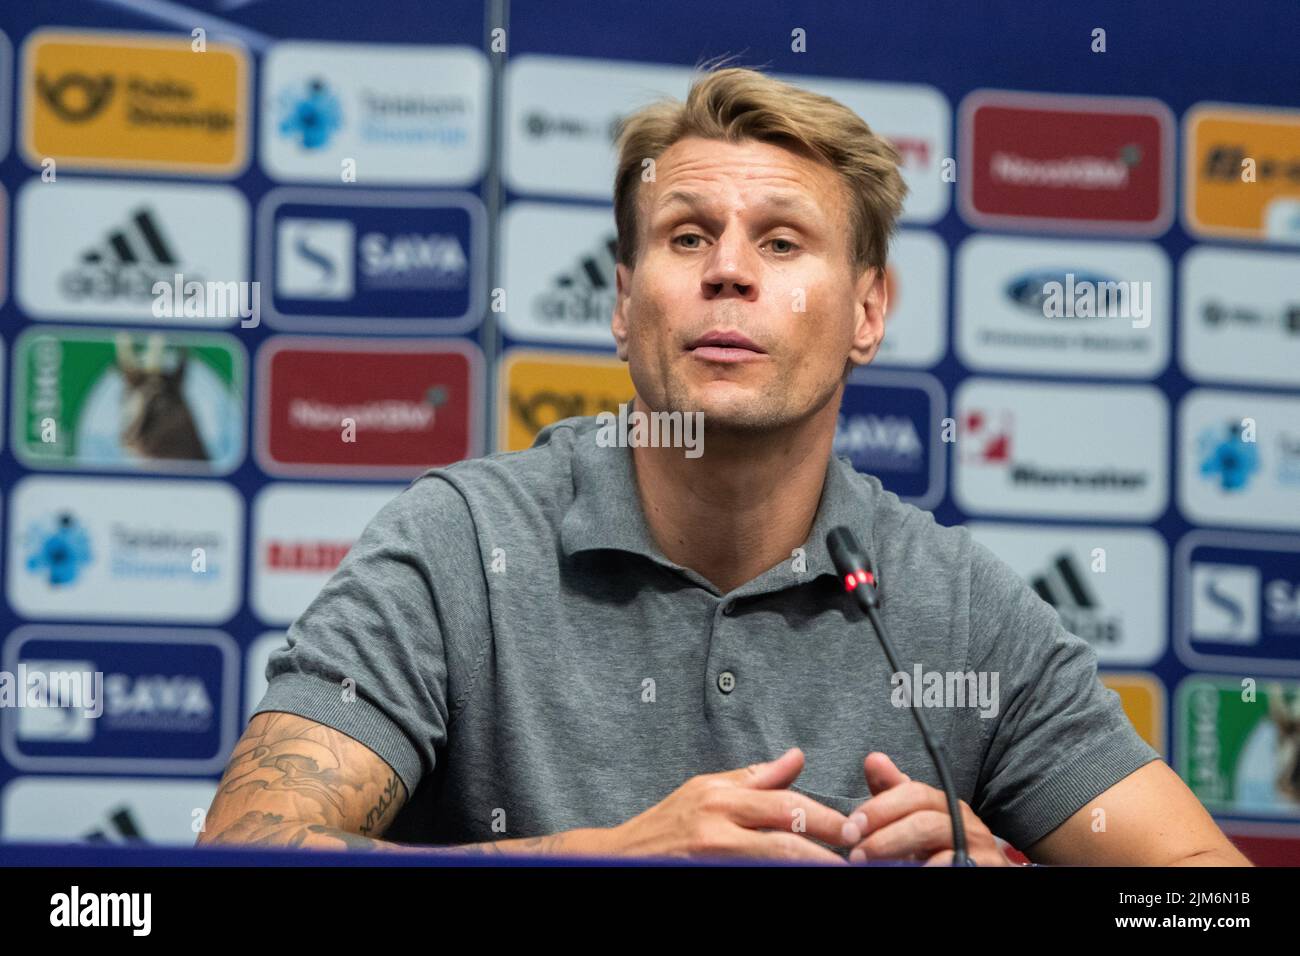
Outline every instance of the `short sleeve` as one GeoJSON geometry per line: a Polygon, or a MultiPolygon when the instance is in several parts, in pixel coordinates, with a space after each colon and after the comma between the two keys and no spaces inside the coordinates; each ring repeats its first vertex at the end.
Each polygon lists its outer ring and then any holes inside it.
{"type": "Polygon", "coordinates": [[[1088,643],[1064,628],[1057,613],[1004,562],[983,545],[972,540],[970,669],[998,674],[999,710],[985,734],[986,744],[972,808],[989,829],[1019,849],[1026,850],[1111,786],[1160,755],[1138,735],[1123,709],[1118,694],[1099,682],[1096,653],[1088,643]]]}
{"type": "Polygon", "coordinates": [[[437,752],[445,746],[454,698],[449,674],[474,654],[473,648],[464,646],[469,623],[466,602],[482,572],[469,510],[459,492],[443,479],[428,474],[416,480],[375,515],[319,593],[288,629],[287,644],[271,654],[266,671],[268,690],[252,713],[284,710],[336,729],[376,752],[399,775],[409,795],[435,764],[437,752]]]}

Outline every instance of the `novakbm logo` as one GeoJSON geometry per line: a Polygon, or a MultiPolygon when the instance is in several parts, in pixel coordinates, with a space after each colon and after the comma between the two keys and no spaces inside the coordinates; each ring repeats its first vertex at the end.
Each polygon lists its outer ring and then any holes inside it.
{"type": "Polygon", "coordinates": [[[1255,442],[1245,440],[1243,427],[1239,421],[1231,421],[1222,426],[1206,428],[1198,435],[1198,448],[1200,459],[1200,475],[1207,480],[1218,484],[1221,490],[1228,492],[1237,492],[1245,489],[1260,466],[1258,450],[1255,442]]]}
{"type": "Polygon", "coordinates": [[[56,587],[75,583],[82,569],[92,561],[89,537],[77,518],[70,512],[63,512],[31,524],[27,531],[27,571],[46,578],[49,584],[56,587]]]}
{"type": "Polygon", "coordinates": [[[281,91],[278,101],[280,116],[279,131],[281,136],[295,142],[305,150],[312,151],[321,149],[328,145],[344,122],[339,98],[322,77],[312,77],[302,83],[281,91]]]}

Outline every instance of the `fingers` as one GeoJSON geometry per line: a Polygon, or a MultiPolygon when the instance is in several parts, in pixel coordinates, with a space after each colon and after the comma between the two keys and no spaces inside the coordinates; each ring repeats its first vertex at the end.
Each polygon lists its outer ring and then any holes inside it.
{"type": "Polygon", "coordinates": [[[908,782],[911,778],[906,774],[902,773],[886,754],[878,752],[873,752],[864,759],[864,769],[867,782],[872,795],[877,795],[902,783],[908,782]]]}
{"type": "Polygon", "coordinates": [[[821,846],[802,836],[777,830],[769,831],[760,831],[737,828],[734,845],[735,851],[741,855],[800,862],[847,865],[847,861],[830,849],[821,846]]]}
{"type": "Polygon", "coordinates": [[[927,859],[942,850],[952,848],[952,834],[949,814],[945,812],[929,810],[912,813],[903,819],[873,831],[850,852],[851,862],[874,859],[927,859]]]}
{"type": "MultiPolygon", "coordinates": [[[[924,783],[908,780],[870,798],[859,809],[868,819],[871,831],[879,830],[912,813],[925,810],[937,810],[947,813],[948,805],[943,792],[924,783]]],[[[959,803],[963,813],[963,820],[969,824],[971,818],[964,803],[959,803]]]]}
{"type": "Polygon", "coordinates": [[[742,787],[760,789],[784,789],[798,777],[804,767],[804,756],[800,748],[791,748],[772,761],[758,763],[713,775],[742,787]]]}
{"type": "Polygon", "coordinates": [[[844,829],[847,819],[843,814],[794,791],[759,791],[737,788],[725,792],[719,798],[725,802],[725,811],[730,819],[740,826],[751,829],[768,828],[804,837],[810,837],[835,846],[849,846],[853,841],[845,839],[844,829]]]}

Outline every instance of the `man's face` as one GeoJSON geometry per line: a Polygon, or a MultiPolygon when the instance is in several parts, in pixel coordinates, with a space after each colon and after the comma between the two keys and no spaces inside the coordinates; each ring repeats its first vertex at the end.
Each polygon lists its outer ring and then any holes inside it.
{"type": "Polygon", "coordinates": [[[847,362],[864,364],[873,358],[883,332],[886,286],[874,269],[860,270],[852,263],[848,188],[830,167],[783,147],[751,140],[735,143],[688,137],[671,146],[656,161],[654,182],[640,182],[636,267],[617,267],[618,297],[612,324],[620,358],[627,360],[641,406],[658,411],[703,411],[706,427],[734,430],[767,430],[802,420],[838,400],[847,362]]]}

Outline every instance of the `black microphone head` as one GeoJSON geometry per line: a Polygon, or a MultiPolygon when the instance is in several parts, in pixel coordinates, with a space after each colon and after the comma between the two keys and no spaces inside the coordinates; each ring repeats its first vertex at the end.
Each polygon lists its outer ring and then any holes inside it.
{"type": "Polygon", "coordinates": [[[854,574],[861,569],[874,574],[874,569],[869,557],[849,528],[841,525],[834,528],[827,535],[826,542],[832,560],[840,576],[854,574]]]}

